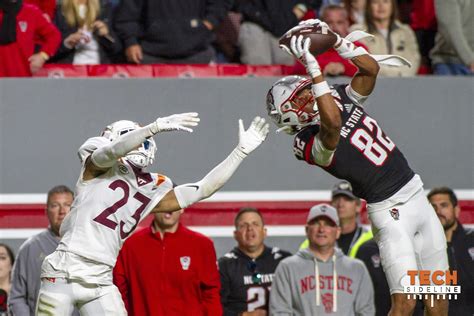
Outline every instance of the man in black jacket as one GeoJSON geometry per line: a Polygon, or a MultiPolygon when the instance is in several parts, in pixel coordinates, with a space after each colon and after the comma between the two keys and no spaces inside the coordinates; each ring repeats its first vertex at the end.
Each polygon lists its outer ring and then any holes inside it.
{"type": "Polygon", "coordinates": [[[308,0],[237,0],[237,9],[242,15],[242,22],[239,34],[239,45],[241,52],[241,61],[245,64],[281,64],[294,65],[294,59],[279,48],[278,40],[284,33],[297,24],[305,15],[308,10],[308,0]]]}
{"type": "Polygon", "coordinates": [[[275,271],[280,261],[291,255],[289,252],[283,251],[276,247],[269,247],[264,244],[264,240],[266,236],[266,230],[261,212],[254,208],[242,208],[236,216],[234,222],[235,226],[234,237],[239,245],[233,249],[218,260],[219,267],[221,278],[221,300],[224,311],[224,316],[267,316],[270,289],[275,271]]]}
{"type": "Polygon", "coordinates": [[[214,35],[212,31],[224,17],[231,4],[229,0],[175,0],[171,1],[161,0],[122,0],[117,10],[115,20],[115,27],[118,34],[124,43],[127,60],[132,63],[139,64],[161,63],[176,64],[184,63],[193,64],[207,64],[214,59],[215,53],[211,45],[214,35]]]}
{"type": "Polygon", "coordinates": [[[458,283],[461,287],[461,293],[456,300],[449,301],[449,315],[474,315],[474,231],[470,229],[465,229],[459,221],[460,209],[457,198],[453,190],[447,187],[439,187],[431,190],[428,195],[428,199],[434,208],[441,222],[444,229],[447,242],[447,250],[450,270],[457,270],[458,279],[458,283]]]}

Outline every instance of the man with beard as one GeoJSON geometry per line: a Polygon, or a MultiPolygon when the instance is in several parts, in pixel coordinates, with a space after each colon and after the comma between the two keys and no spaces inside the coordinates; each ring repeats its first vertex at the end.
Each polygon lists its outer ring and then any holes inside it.
{"type": "Polygon", "coordinates": [[[144,229],[131,236],[125,243],[119,255],[114,271],[114,283],[120,290],[128,315],[147,315],[152,316],[167,315],[207,315],[222,316],[219,294],[219,275],[217,270],[215,249],[212,241],[207,237],[201,234],[190,230],[180,223],[182,211],[163,213],[156,213],[151,226],[144,229]]]}
{"type": "Polygon", "coordinates": [[[458,279],[458,283],[461,287],[461,293],[456,300],[449,301],[449,315],[474,315],[474,279],[474,231],[471,229],[464,228],[458,218],[461,210],[458,204],[458,200],[453,190],[447,187],[439,187],[431,190],[428,195],[429,201],[434,208],[444,229],[447,242],[447,251],[450,270],[457,271],[458,279]]]}
{"type": "Polygon", "coordinates": [[[224,311],[224,316],[267,316],[270,289],[275,271],[281,260],[291,255],[289,252],[283,251],[276,247],[268,247],[264,243],[267,233],[262,215],[256,208],[242,208],[236,216],[234,222],[235,226],[234,237],[239,245],[219,259],[219,267],[221,278],[221,300],[224,311]]]}

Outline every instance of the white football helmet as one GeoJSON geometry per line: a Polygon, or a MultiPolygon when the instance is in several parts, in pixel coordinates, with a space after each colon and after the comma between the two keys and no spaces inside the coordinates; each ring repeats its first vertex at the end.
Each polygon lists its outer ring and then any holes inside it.
{"type": "Polygon", "coordinates": [[[267,97],[267,112],[276,125],[280,127],[277,131],[284,131],[289,134],[294,134],[302,128],[309,125],[314,124],[319,120],[319,113],[316,102],[313,97],[301,103],[298,97],[299,92],[306,88],[311,88],[311,80],[298,76],[287,76],[275,82],[268,92],[267,97]],[[303,111],[308,102],[313,102],[313,113],[310,113],[303,111]]]}
{"type": "MultiPolygon", "coordinates": [[[[126,159],[130,162],[135,166],[139,168],[144,168],[150,165],[154,162],[155,154],[157,149],[156,144],[152,137],[150,137],[136,149],[131,151],[126,155],[126,159]]],[[[140,127],[138,123],[131,121],[125,120],[121,120],[108,125],[102,133],[101,136],[113,141],[122,135],[128,132],[135,130],[140,127]]]]}

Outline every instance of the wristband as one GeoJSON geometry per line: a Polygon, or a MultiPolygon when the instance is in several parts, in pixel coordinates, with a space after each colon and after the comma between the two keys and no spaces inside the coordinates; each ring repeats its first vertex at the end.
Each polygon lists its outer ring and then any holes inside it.
{"type": "Polygon", "coordinates": [[[329,86],[326,81],[325,81],[315,84],[312,85],[311,90],[314,97],[316,98],[320,97],[325,94],[331,94],[331,90],[329,86]]]}
{"type": "Polygon", "coordinates": [[[45,61],[49,60],[49,55],[43,51],[40,51],[39,53],[40,55],[44,60],[45,61]]]}

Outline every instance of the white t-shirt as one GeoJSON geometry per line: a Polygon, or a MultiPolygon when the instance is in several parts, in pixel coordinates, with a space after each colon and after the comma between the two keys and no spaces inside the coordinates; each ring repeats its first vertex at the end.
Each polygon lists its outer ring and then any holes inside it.
{"type": "MultiPolygon", "coordinates": [[[[76,48],[73,60],[73,65],[85,65],[90,64],[88,65],[100,64],[99,45],[90,31],[86,27],[82,30],[87,34],[90,39],[90,41],[86,43],[80,43],[74,48],[76,48]]],[[[79,4],[79,16],[84,19],[87,12],[87,7],[83,4],[79,4]]]]}
{"type": "MultiPolygon", "coordinates": [[[[173,188],[173,183],[168,177],[154,173],[147,173],[129,163],[126,159],[121,159],[104,174],[91,180],[83,181],[84,165],[81,171],[81,175],[76,185],[76,195],[70,212],[63,221],[60,231],[62,238],[56,251],[44,260],[41,277],[64,277],[90,283],[108,284],[112,280],[111,273],[120,249],[125,241],[137,226],[139,222],[145,218],[165,195],[173,188]]],[[[89,138],[81,147],[78,153],[85,163],[86,157],[96,149],[110,143],[108,139],[101,137],[89,138]]]]}

